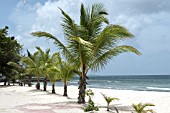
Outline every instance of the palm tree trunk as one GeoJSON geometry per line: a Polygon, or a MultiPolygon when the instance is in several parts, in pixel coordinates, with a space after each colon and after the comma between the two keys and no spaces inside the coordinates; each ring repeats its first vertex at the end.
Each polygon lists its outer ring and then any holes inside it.
{"type": "Polygon", "coordinates": [[[44,91],[46,91],[47,87],[47,77],[45,77],[44,80],[44,91]]]}
{"type": "Polygon", "coordinates": [[[109,104],[107,104],[107,111],[109,111],[109,104]]]}
{"type": "Polygon", "coordinates": [[[84,104],[85,102],[85,97],[86,83],[86,76],[82,77],[84,78],[80,77],[79,86],[79,92],[78,103],[80,104],[84,104]]]}
{"type": "Polygon", "coordinates": [[[31,87],[32,85],[31,81],[32,83],[32,75],[29,75],[29,80],[28,78],[29,81],[28,86],[31,87]]]}
{"type": "Polygon", "coordinates": [[[68,96],[67,93],[67,84],[68,83],[64,82],[64,92],[63,96],[68,96]]]}
{"type": "Polygon", "coordinates": [[[23,81],[19,80],[19,85],[22,86],[22,82],[23,81]]]}
{"type": "Polygon", "coordinates": [[[4,84],[6,87],[7,82],[7,78],[5,78],[4,84]]]}
{"type": "Polygon", "coordinates": [[[23,82],[21,81],[20,85],[23,86],[23,82]]]}
{"type": "Polygon", "coordinates": [[[37,82],[36,87],[39,91],[40,89],[40,83],[39,78],[37,78],[37,82]]]}
{"type": "Polygon", "coordinates": [[[52,86],[52,93],[55,94],[55,83],[53,83],[52,86]]]}
{"type": "Polygon", "coordinates": [[[84,104],[85,102],[85,97],[86,83],[86,71],[85,73],[86,68],[85,64],[83,64],[82,69],[82,77],[81,75],[79,83],[79,87],[78,90],[79,88],[79,92],[78,103],[80,104],[84,104]]]}
{"type": "Polygon", "coordinates": [[[8,78],[8,85],[10,85],[10,80],[8,78]]]}

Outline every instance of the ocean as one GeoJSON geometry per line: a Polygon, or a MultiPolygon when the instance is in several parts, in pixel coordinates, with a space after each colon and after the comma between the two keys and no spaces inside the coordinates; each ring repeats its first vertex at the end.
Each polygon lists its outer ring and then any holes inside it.
{"type": "MultiPolygon", "coordinates": [[[[166,92],[170,92],[170,76],[168,75],[146,75],[142,76],[136,75],[130,76],[132,75],[127,76],[127,75],[125,76],[89,76],[89,80],[87,80],[88,86],[87,84],[87,88],[102,88],[109,89],[124,90],[128,90],[145,91],[153,91],[166,92]]],[[[78,86],[78,84],[79,78],[77,77],[74,78],[68,82],[68,85],[78,86]]],[[[61,82],[56,82],[56,86],[63,86],[63,83],[61,82]]],[[[50,85],[50,83],[47,84],[50,85]]]]}

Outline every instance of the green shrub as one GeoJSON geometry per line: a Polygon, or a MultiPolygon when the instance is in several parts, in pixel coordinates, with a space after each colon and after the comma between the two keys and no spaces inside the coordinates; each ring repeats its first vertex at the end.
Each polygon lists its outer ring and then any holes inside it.
{"type": "Polygon", "coordinates": [[[95,105],[91,98],[91,96],[95,95],[94,94],[91,89],[90,89],[86,91],[85,94],[85,95],[89,97],[88,104],[85,108],[84,111],[86,112],[96,110],[94,111],[99,111],[99,108],[96,106],[95,105]]]}

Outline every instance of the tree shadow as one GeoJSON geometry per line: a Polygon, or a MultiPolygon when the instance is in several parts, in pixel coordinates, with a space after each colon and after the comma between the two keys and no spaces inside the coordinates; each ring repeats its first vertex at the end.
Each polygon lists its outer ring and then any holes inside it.
{"type": "Polygon", "coordinates": [[[16,86],[14,85],[0,85],[0,88],[4,88],[16,86]]]}
{"type": "Polygon", "coordinates": [[[69,109],[83,109],[84,107],[84,105],[83,104],[79,104],[75,101],[66,101],[68,102],[64,102],[48,103],[44,104],[38,103],[32,103],[16,106],[15,108],[25,112],[33,113],[37,112],[38,113],[40,113],[41,111],[48,110],[50,109],[51,110],[53,110],[51,111],[49,112],[52,113],[52,111],[54,110],[60,109],[60,110],[64,109],[62,110],[69,109]],[[36,108],[39,107],[39,109],[34,109],[35,106],[36,108]],[[48,109],[47,109],[44,108],[48,107],[48,109]]]}
{"type": "MultiPolygon", "coordinates": [[[[58,93],[53,93],[50,91],[44,91],[40,89],[41,90],[34,89],[32,89],[27,92],[41,92],[43,94],[35,94],[38,95],[56,95],[60,97],[66,97],[58,93]]],[[[67,97],[65,98],[72,99],[68,97],[67,97]]]]}
{"type": "MultiPolygon", "coordinates": [[[[121,104],[114,104],[114,105],[111,105],[109,106],[110,111],[109,111],[110,113],[116,113],[116,109],[118,109],[118,111],[126,111],[126,112],[132,112],[133,110],[132,106],[125,106],[121,104]],[[115,109],[115,108],[117,108],[115,109]]],[[[99,108],[106,108],[107,109],[107,107],[106,106],[98,106],[99,108]]]]}

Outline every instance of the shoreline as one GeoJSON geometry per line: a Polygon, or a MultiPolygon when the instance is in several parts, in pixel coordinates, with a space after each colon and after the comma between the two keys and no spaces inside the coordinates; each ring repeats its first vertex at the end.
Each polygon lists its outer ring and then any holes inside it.
{"type": "MultiPolygon", "coordinates": [[[[51,88],[49,85],[47,88],[47,92],[36,90],[34,86],[30,87],[24,86],[19,86],[15,85],[17,86],[6,86],[4,87],[0,86],[0,96],[1,100],[0,107],[0,112],[3,113],[11,113],[15,112],[20,113],[26,113],[30,112],[31,113],[38,112],[38,111],[42,113],[44,112],[49,113],[84,113],[83,109],[85,105],[81,105],[77,104],[78,90],[79,89],[75,86],[68,86],[68,96],[69,98],[61,96],[63,95],[63,87],[59,87],[57,86],[55,87],[56,91],[56,94],[51,94],[51,88]]],[[[120,113],[131,113],[133,109],[131,108],[132,103],[136,104],[141,102],[142,103],[152,103],[156,105],[153,107],[148,107],[155,111],[155,113],[168,113],[168,111],[170,111],[169,105],[170,105],[169,99],[170,101],[170,93],[168,92],[158,92],[144,91],[122,90],[105,89],[99,88],[86,88],[88,89],[92,89],[94,93],[94,97],[92,99],[99,108],[99,111],[95,113],[108,113],[106,110],[106,103],[101,93],[105,94],[109,96],[115,97],[120,99],[119,101],[115,101],[111,103],[111,109],[115,110],[113,108],[115,105],[118,109],[120,113]]],[[[89,98],[86,98],[86,103],[88,99],[89,98]]]]}

